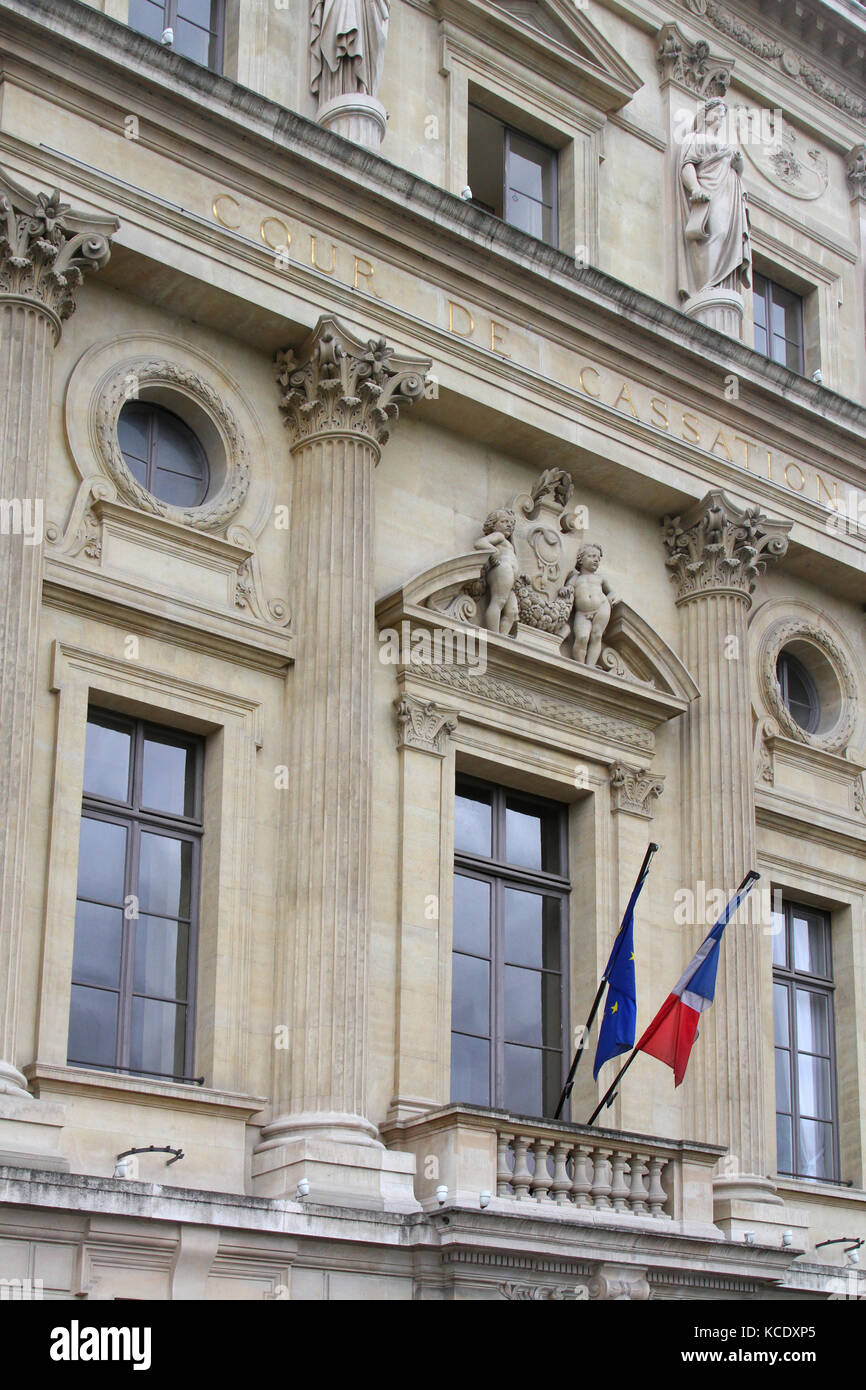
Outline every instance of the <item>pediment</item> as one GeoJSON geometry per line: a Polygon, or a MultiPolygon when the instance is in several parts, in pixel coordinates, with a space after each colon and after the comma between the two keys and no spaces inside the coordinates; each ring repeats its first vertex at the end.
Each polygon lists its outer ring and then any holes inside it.
{"type": "Polygon", "coordinates": [[[467,0],[434,0],[434,8],[443,19],[483,40],[489,47],[506,55],[531,72],[550,77],[572,94],[607,112],[621,109],[643,85],[641,79],[584,13],[567,0],[467,0]]]}

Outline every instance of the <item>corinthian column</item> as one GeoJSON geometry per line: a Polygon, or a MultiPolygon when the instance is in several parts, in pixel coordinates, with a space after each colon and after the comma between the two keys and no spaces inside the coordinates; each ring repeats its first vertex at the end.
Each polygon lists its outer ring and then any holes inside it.
{"type": "Polygon", "coordinates": [[[38,654],[42,571],[42,525],[47,465],[47,427],[50,407],[52,358],[64,321],[72,314],[85,269],[98,269],[110,259],[109,239],[119,225],[115,219],[98,215],[73,213],[57,192],[32,196],[0,171],[0,508],[0,556],[6,577],[0,647],[0,1031],[0,1095],[31,1099],[24,1077],[15,1065],[18,1042],[18,1010],[26,869],[36,666],[38,654]]]}
{"type": "Polygon", "coordinates": [[[288,1025],[288,1049],[276,1052],[275,1119],[263,1131],[253,1170],[263,1177],[268,1162],[278,1162],[276,1151],[299,1136],[370,1146],[377,1132],[366,1116],[367,1001],[367,940],[370,908],[371,730],[374,628],[373,543],[373,473],[400,406],[421,397],[429,362],[398,357],[384,340],[361,342],[334,319],[323,318],[299,352],[279,355],[277,369],[294,462],[291,547],[292,595],[297,654],[291,682],[288,840],[286,844],[288,919],[282,926],[277,986],[282,1012],[277,1020],[288,1025]]]}
{"type": "MultiPolygon", "coordinates": [[[[664,541],[681,611],[683,659],[702,692],[688,711],[683,756],[684,881],[695,891],[699,912],[703,913],[703,891],[722,890],[727,899],[755,862],[755,822],[747,622],[755,580],[769,561],[785,555],[791,522],[771,522],[755,508],[739,511],[721,491],[713,491],[681,517],[664,520],[664,541]]],[[[686,1093],[687,1133],[704,1141],[727,1145],[732,1156],[728,1171],[737,1175],[737,1193],[757,1198],[768,1195],[760,996],[762,963],[760,927],[735,922],[728,928],[721,953],[715,1007],[702,1017],[700,1042],[691,1061],[686,1093]]],[[[706,935],[707,925],[698,917],[696,939],[706,935]]],[[[691,943],[684,942],[683,961],[690,955],[691,943]]]]}

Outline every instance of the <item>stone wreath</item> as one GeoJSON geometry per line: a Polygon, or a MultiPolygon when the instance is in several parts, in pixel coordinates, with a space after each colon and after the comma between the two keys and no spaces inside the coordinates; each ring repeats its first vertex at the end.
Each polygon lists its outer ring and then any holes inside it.
{"type": "Polygon", "coordinates": [[[771,627],[764,640],[760,661],[760,676],[762,692],[766,704],[783,734],[802,743],[830,753],[843,754],[853,736],[858,708],[857,680],[848,657],[832,636],[819,626],[798,621],[788,621],[771,627]],[[776,673],[778,658],[784,647],[796,639],[811,643],[819,649],[829,663],[841,689],[841,707],[838,719],[833,727],[822,732],[807,733],[794,719],[785,705],[778,690],[776,673]]]}

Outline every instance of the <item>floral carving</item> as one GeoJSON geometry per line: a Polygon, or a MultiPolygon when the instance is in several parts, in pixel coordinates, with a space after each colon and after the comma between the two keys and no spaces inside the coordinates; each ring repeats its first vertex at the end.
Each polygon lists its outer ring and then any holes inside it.
{"type": "Polygon", "coordinates": [[[626,811],[648,819],[652,818],[654,801],[664,792],[664,778],[654,774],[648,768],[635,768],[617,760],[610,769],[610,781],[612,808],[616,811],[626,811]]]}
{"type": "Polygon", "coordinates": [[[110,260],[110,239],[119,225],[116,219],[102,215],[73,212],[69,203],[63,203],[59,192],[30,194],[6,175],[0,172],[0,294],[20,296],[37,301],[57,320],[57,329],[75,310],[75,295],[87,270],[98,270],[110,260]]]}
{"type": "Polygon", "coordinates": [[[660,74],[663,81],[676,81],[701,98],[724,97],[730,83],[734,60],[713,55],[709,44],[703,39],[692,41],[685,36],[676,24],[665,24],[659,32],[657,55],[660,74]]]}
{"type": "Polygon", "coordinates": [[[763,573],[769,561],[783,557],[787,551],[788,537],[792,522],[770,521],[757,507],[740,510],[719,490],[714,490],[682,516],[663,518],[664,544],[668,552],[666,563],[677,586],[679,600],[723,589],[737,591],[747,598],[754,590],[758,576],[763,573]]]}
{"type": "Polygon", "coordinates": [[[866,144],[861,143],[854,146],[848,154],[846,164],[846,175],[849,188],[852,198],[866,199],[866,144]]]}
{"type": "Polygon", "coordinates": [[[441,708],[431,702],[425,702],[405,693],[394,703],[399,727],[398,748],[409,747],[440,755],[444,753],[447,736],[456,732],[458,721],[455,713],[441,708]]]}
{"type": "Polygon", "coordinates": [[[552,598],[534,589],[526,575],[520,575],[515,583],[515,592],[517,603],[519,621],[538,630],[552,633],[565,637],[568,632],[568,620],[571,612],[573,597],[570,591],[563,590],[552,598]]]}

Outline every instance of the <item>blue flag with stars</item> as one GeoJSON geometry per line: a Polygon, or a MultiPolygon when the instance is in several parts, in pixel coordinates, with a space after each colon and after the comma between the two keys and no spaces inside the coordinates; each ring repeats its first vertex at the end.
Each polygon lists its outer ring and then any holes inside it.
{"type": "Polygon", "coordinates": [[[636,989],[634,955],[634,908],[648,873],[648,868],[635,885],[603,976],[608,983],[608,988],[595,1056],[593,1075],[595,1080],[604,1062],[633,1049],[636,1033],[636,989]]]}

